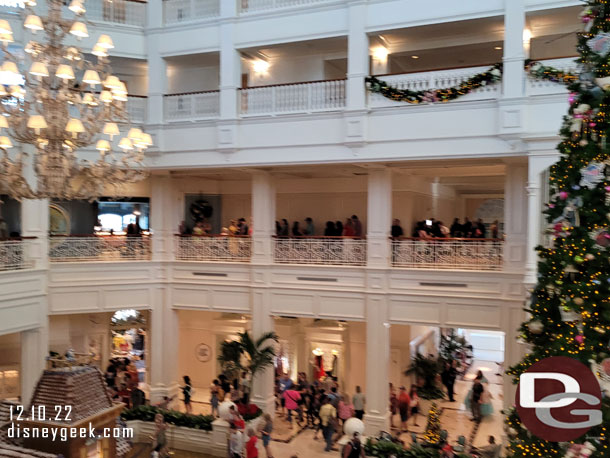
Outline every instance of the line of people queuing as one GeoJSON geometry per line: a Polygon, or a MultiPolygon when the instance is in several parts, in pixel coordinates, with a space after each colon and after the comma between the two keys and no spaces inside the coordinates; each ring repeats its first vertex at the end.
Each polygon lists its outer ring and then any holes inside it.
{"type": "MultiPolygon", "coordinates": [[[[412,236],[421,239],[456,238],[477,238],[482,239],[487,238],[488,233],[487,228],[480,217],[477,221],[471,222],[467,217],[461,224],[459,218],[455,218],[451,226],[447,227],[443,222],[432,218],[422,221],[418,221],[415,225],[412,236]]],[[[491,225],[489,229],[490,238],[497,239],[499,235],[499,223],[496,219],[491,225]]],[[[395,238],[401,237],[394,235],[394,225],[393,224],[392,235],[395,238]]],[[[396,232],[402,232],[402,229],[396,229],[396,232]]]]}
{"type": "MultiPolygon", "coordinates": [[[[323,237],[354,237],[359,238],[363,237],[363,226],[361,221],[357,215],[352,215],[343,222],[339,220],[335,221],[326,221],[323,233],[323,237]]],[[[281,237],[311,237],[316,235],[316,231],[312,217],[306,217],[303,225],[298,221],[294,221],[291,226],[287,218],[280,221],[276,221],[276,236],[281,237]]]]}

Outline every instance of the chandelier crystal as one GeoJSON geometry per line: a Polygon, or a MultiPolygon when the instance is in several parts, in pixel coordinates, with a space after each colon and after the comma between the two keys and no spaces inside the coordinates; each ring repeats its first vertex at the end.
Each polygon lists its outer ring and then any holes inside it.
{"type": "Polygon", "coordinates": [[[39,17],[32,9],[36,2],[26,2],[23,16],[25,33],[33,36],[25,47],[25,60],[9,49],[9,43],[14,42],[9,22],[0,19],[0,39],[4,56],[0,71],[5,78],[0,85],[0,193],[15,198],[93,199],[103,195],[111,195],[124,184],[139,181],[147,176],[143,167],[144,151],[153,144],[151,136],[140,129],[131,126],[126,108],[128,98],[125,84],[112,71],[107,52],[115,46],[109,36],[101,35],[93,50],[94,58],[87,60],[81,48],[63,43],[71,35],[79,39],[89,36],[84,17],[85,11],[84,0],[73,0],[68,9],[75,15],[71,20],[62,17],[63,0],[46,0],[48,12],[46,17],[39,17]],[[122,138],[119,126],[130,133],[122,138]],[[32,173],[28,174],[28,159],[30,155],[32,173]],[[36,183],[31,187],[27,175],[36,183]],[[44,38],[36,40],[42,33],[44,38]]]}

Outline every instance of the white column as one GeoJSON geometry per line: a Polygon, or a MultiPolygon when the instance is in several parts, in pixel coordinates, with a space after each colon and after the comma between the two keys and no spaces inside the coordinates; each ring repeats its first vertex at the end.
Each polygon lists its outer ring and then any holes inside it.
{"type": "MultiPolygon", "coordinates": [[[[516,306],[507,304],[507,306],[502,308],[502,324],[505,335],[505,343],[504,366],[505,370],[519,362],[525,354],[527,349],[526,345],[518,341],[520,326],[526,318],[526,314],[521,305],[517,303],[516,306]]],[[[513,384],[512,376],[503,374],[503,382],[504,389],[503,402],[504,408],[508,409],[515,405],[516,385],[513,384]]]]}
{"type": "Polygon", "coordinates": [[[390,419],[390,413],[388,410],[389,398],[390,327],[388,320],[389,315],[386,295],[369,294],[367,297],[366,312],[366,413],[364,417],[366,428],[365,435],[370,436],[375,436],[381,431],[389,431],[390,419]]]}
{"type": "Polygon", "coordinates": [[[541,237],[543,230],[545,218],[542,212],[543,199],[547,196],[542,195],[542,191],[545,187],[542,182],[544,172],[559,159],[559,155],[557,151],[551,151],[546,153],[530,154],[528,158],[528,179],[527,183],[528,205],[528,227],[526,257],[526,276],[525,280],[526,284],[531,285],[536,283],[538,256],[535,247],[542,242],[541,237]]]}
{"type": "MultiPolygon", "coordinates": [[[[179,324],[177,311],[172,308],[170,298],[170,290],[165,286],[159,286],[155,289],[152,307],[149,331],[150,355],[147,363],[150,373],[150,400],[152,404],[156,403],[162,400],[164,396],[172,397],[178,394],[181,377],[188,374],[177,374],[179,324]]],[[[178,398],[176,397],[175,406],[178,398]]]]}
{"type": "Polygon", "coordinates": [[[389,239],[390,235],[392,216],[392,177],[390,168],[382,169],[370,169],[368,177],[368,198],[367,221],[367,266],[372,267],[385,268],[389,267],[390,253],[390,243],[389,239]]]}
{"type": "Polygon", "coordinates": [[[252,213],[252,241],[253,245],[252,258],[252,263],[263,264],[269,264],[273,263],[272,238],[275,232],[275,213],[276,199],[274,181],[270,173],[261,171],[255,171],[252,176],[252,201],[251,205],[252,213]]]}
{"type": "Polygon", "coordinates": [[[524,45],[525,13],[524,0],[505,0],[505,29],[503,67],[503,94],[504,98],[524,97],[524,70],[525,56],[524,45]]]}
{"type": "Polygon", "coordinates": [[[505,270],[518,272],[522,272],[525,266],[526,256],[527,234],[527,207],[528,199],[526,191],[526,185],[528,173],[526,164],[510,163],[506,166],[504,222],[504,227],[506,235],[504,251],[504,262],[505,270]]]}
{"type": "MultiPolygon", "coordinates": [[[[158,52],[161,40],[163,39],[163,35],[158,32],[147,34],[148,52],[148,93],[147,120],[148,124],[157,125],[164,123],[164,96],[167,92],[167,64],[165,60],[158,52]]],[[[161,8],[161,2],[149,2],[147,5],[149,9],[152,8],[152,4],[159,4],[153,8],[161,8]]],[[[163,145],[156,145],[160,147],[163,145]]]]}
{"type": "Polygon", "coordinates": [[[40,328],[21,332],[21,358],[20,371],[21,401],[23,405],[28,406],[37,383],[45,367],[45,359],[48,354],[48,326],[46,325],[47,317],[44,317],[45,324],[40,328]]]}
{"type": "Polygon", "coordinates": [[[348,59],[347,82],[346,94],[348,110],[364,110],[366,107],[366,99],[364,79],[369,74],[369,41],[365,31],[367,6],[366,5],[366,0],[350,0],[348,7],[348,59]]]}
{"type": "Polygon", "coordinates": [[[148,2],[146,6],[146,17],[147,15],[146,28],[149,29],[153,29],[158,28],[163,26],[163,2],[148,2]]]}
{"type": "Polygon", "coordinates": [[[177,211],[181,208],[178,204],[179,200],[173,188],[173,182],[169,175],[153,175],[151,178],[151,185],[150,226],[152,230],[152,254],[153,261],[170,261],[174,259],[174,245],[173,234],[178,231],[178,226],[181,220],[180,216],[177,211]]]}
{"type": "Polygon", "coordinates": [[[240,53],[235,49],[234,42],[234,38],[237,18],[238,14],[237,9],[237,1],[221,1],[220,36],[220,116],[221,120],[235,120],[238,116],[238,88],[240,87],[241,69],[240,53]]]}
{"type": "MultiPolygon", "coordinates": [[[[256,339],[265,333],[274,331],[274,325],[273,318],[270,312],[270,300],[268,290],[263,288],[259,289],[252,289],[252,330],[253,338],[256,339]]],[[[253,380],[252,402],[258,406],[263,410],[273,416],[275,411],[274,381],[274,367],[270,366],[263,372],[255,376],[253,380]]]]}
{"type": "Polygon", "coordinates": [[[49,229],[49,203],[48,199],[35,200],[25,199],[21,203],[21,235],[25,237],[36,237],[31,244],[31,250],[29,254],[35,262],[35,268],[44,269],[48,269],[48,261],[49,239],[48,235],[49,229]]]}

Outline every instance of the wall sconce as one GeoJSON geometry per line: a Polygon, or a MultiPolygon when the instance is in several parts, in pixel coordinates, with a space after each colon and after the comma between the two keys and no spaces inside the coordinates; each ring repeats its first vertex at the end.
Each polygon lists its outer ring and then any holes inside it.
{"type": "Polygon", "coordinates": [[[382,46],[380,46],[373,49],[372,52],[373,59],[381,62],[385,62],[386,61],[389,54],[389,53],[388,49],[382,46]]]}
{"type": "Polygon", "coordinates": [[[527,44],[529,44],[532,38],[532,33],[530,29],[526,28],[523,32],[523,42],[527,44]]]}
{"type": "Polygon", "coordinates": [[[262,75],[267,74],[270,67],[270,66],[269,62],[262,60],[254,60],[252,63],[252,68],[254,72],[258,75],[262,75]]]}

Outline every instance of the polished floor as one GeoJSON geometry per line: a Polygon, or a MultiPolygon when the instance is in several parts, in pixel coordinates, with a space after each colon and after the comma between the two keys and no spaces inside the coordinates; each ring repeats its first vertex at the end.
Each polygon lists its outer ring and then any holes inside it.
{"type": "MultiPolygon", "coordinates": [[[[492,362],[476,361],[464,379],[456,382],[456,402],[437,401],[442,409],[441,420],[442,427],[448,431],[450,442],[456,442],[461,434],[475,446],[486,445],[489,435],[494,435],[500,442],[503,432],[503,418],[501,412],[503,405],[503,397],[501,377],[495,376],[499,366],[492,362]],[[482,421],[477,427],[474,422],[470,421],[471,415],[466,410],[463,402],[472,384],[475,372],[481,369],[489,382],[488,386],[493,397],[492,402],[494,410],[493,414],[482,421]]],[[[277,458],[291,458],[295,455],[302,458],[318,458],[336,455],[338,452],[328,453],[323,452],[324,444],[320,434],[319,440],[314,440],[314,432],[310,429],[299,430],[295,423],[291,426],[282,418],[276,416],[274,428],[274,440],[271,444],[273,456],[277,458]]],[[[405,444],[411,443],[411,432],[415,432],[419,437],[424,433],[430,401],[422,401],[422,414],[418,420],[418,427],[413,426],[413,420],[409,421],[409,433],[400,435],[405,444]]],[[[201,390],[196,390],[194,413],[209,413],[209,407],[201,390]]],[[[177,451],[176,458],[205,458],[194,454],[183,454],[177,451]]],[[[261,458],[266,456],[261,446],[260,454],[261,458]]],[[[394,421],[398,425],[398,417],[394,421]]]]}

